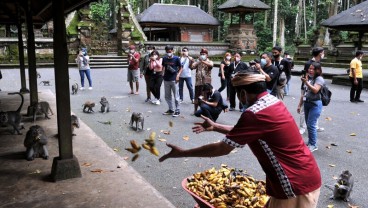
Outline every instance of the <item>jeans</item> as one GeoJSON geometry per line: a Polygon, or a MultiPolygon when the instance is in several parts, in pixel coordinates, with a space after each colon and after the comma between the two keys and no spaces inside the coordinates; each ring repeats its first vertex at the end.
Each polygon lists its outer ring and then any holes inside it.
{"type": "Polygon", "coordinates": [[[160,74],[152,74],[150,77],[150,90],[156,99],[159,100],[160,98],[160,90],[163,80],[163,76],[160,74]]]}
{"type": "Polygon", "coordinates": [[[284,91],[285,95],[288,95],[289,94],[290,84],[290,79],[292,78],[288,78],[287,83],[285,86],[284,91]]]}
{"type": "Polygon", "coordinates": [[[186,82],[186,86],[187,86],[189,92],[190,98],[192,101],[194,98],[194,93],[193,88],[192,81],[191,77],[180,77],[179,80],[179,91],[180,99],[183,100],[183,91],[184,81],[186,82]]]}
{"type": "Polygon", "coordinates": [[[174,95],[175,109],[176,113],[178,111],[180,112],[179,92],[179,90],[178,83],[175,81],[164,81],[165,97],[165,99],[168,105],[169,109],[170,110],[174,111],[172,98],[172,94],[174,95]]]}
{"type": "Polygon", "coordinates": [[[317,121],[322,111],[322,101],[320,100],[316,100],[318,101],[305,101],[304,104],[304,108],[305,120],[307,125],[308,135],[308,144],[310,145],[317,146],[317,121]]]}
{"type": "Polygon", "coordinates": [[[218,109],[208,105],[204,103],[202,103],[199,110],[195,112],[195,116],[200,117],[202,115],[206,117],[207,117],[213,121],[216,121],[218,117],[221,112],[221,110],[219,111],[218,109]]]}
{"type": "Polygon", "coordinates": [[[350,100],[358,100],[360,99],[360,95],[362,91],[363,87],[363,79],[361,78],[357,78],[358,84],[359,85],[355,85],[354,83],[354,79],[353,77],[349,77],[350,80],[352,85],[351,87],[350,94],[350,100]]]}
{"type": "Polygon", "coordinates": [[[84,82],[85,74],[87,78],[89,83],[89,86],[92,87],[92,81],[90,73],[90,69],[86,69],[88,70],[79,70],[80,75],[81,79],[81,87],[84,87],[84,82]]]}

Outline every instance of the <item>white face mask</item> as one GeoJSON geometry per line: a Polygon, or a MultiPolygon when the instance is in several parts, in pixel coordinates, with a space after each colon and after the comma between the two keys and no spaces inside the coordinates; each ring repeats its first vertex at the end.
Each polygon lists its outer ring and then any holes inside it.
{"type": "Polygon", "coordinates": [[[323,59],[325,55],[323,54],[321,54],[321,59],[323,59]]]}
{"type": "Polygon", "coordinates": [[[238,58],[237,56],[235,59],[236,62],[239,62],[240,60],[239,56],[238,58]]]}
{"type": "Polygon", "coordinates": [[[134,53],[136,51],[134,50],[130,50],[130,53],[134,53]]]}
{"type": "Polygon", "coordinates": [[[230,60],[231,58],[231,56],[226,56],[226,60],[230,60]]]}
{"type": "Polygon", "coordinates": [[[188,52],[183,52],[183,56],[188,56],[188,52]]]}
{"type": "Polygon", "coordinates": [[[171,53],[167,53],[167,56],[171,57],[173,54],[171,53]]]}
{"type": "Polygon", "coordinates": [[[153,51],[154,50],[149,50],[148,52],[150,55],[153,51]]]}
{"type": "Polygon", "coordinates": [[[207,58],[207,56],[206,55],[202,55],[200,56],[202,60],[206,60],[207,58]]]}
{"type": "Polygon", "coordinates": [[[158,57],[159,56],[155,55],[152,57],[156,60],[158,57]]]}

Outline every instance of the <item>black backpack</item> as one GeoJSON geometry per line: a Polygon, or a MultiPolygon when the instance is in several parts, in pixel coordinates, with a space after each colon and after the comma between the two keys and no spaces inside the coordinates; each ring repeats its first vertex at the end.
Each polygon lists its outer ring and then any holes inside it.
{"type": "Polygon", "coordinates": [[[326,85],[323,85],[320,90],[322,105],[324,106],[328,106],[329,102],[330,104],[332,93],[328,88],[326,85]]]}

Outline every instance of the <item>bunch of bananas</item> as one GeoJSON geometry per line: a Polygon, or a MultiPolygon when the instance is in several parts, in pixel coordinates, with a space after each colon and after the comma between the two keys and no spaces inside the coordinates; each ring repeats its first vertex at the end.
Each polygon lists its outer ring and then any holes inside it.
{"type": "Polygon", "coordinates": [[[126,148],[124,149],[134,154],[133,159],[132,157],[132,161],[135,161],[139,156],[138,152],[141,150],[140,144],[139,146],[135,140],[130,140],[131,148],[126,148]]]}
{"type": "Polygon", "coordinates": [[[142,145],[143,148],[148,150],[154,155],[159,156],[159,152],[157,148],[155,146],[155,141],[156,133],[154,132],[152,132],[149,137],[149,139],[145,139],[145,143],[143,144],[142,145]]]}
{"type": "Polygon", "coordinates": [[[188,178],[187,189],[217,208],[263,208],[267,202],[269,198],[266,194],[265,186],[265,182],[256,180],[250,176],[232,168],[228,168],[227,165],[222,165],[219,170],[212,168],[203,172],[199,172],[188,178]]]}

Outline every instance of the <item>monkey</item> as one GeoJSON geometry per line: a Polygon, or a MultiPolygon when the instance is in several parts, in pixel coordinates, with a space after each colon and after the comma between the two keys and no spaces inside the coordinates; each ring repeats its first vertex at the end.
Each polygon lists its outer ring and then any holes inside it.
{"type": "Polygon", "coordinates": [[[77,94],[78,90],[79,87],[77,83],[74,83],[72,86],[72,92],[73,96],[75,94],[77,94]]]}
{"type": "Polygon", "coordinates": [[[79,120],[77,116],[75,115],[71,115],[71,122],[72,136],[76,136],[76,134],[74,134],[74,129],[76,128],[80,128],[79,120]]]}
{"type": "Polygon", "coordinates": [[[329,198],[332,199],[341,199],[348,203],[350,195],[351,194],[354,183],[354,181],[352,177],[352,174],[347,170],[346,170],[342,172],[337,180],[337,182],[334,187],[333,191],[333,195],[329,198]]]}
{"type": "Polygon", "coordinates": [[[29,162],[33,160],[37,157],[41,157],[46,160],[49,158],[49,154],[47,149],[46,147],[48,140],[48,139],[42,127],[38,125],[35,125],[30,127],[30,128],[27,132],[24,142],[24,146],[26,147],[26,158],[29,162]]]}
{"type": "Polygon", "coordinates": [[[48,115],[50,110],[51,115],[53,115],[53,112],[51,108],[50,109],[50,105],[47,101],[43,101],[41,102],[36,103],[32,106],[33,118],[33,123],[34,121],[35,123],[37,114],[44,114],[45,116],[45,118],[50,119],[50,117],[48,115]]]}
{"type": "Polygon", "coordinates": [[[101,97],[101,102],[100,100],[101,107],[101,111],[102,113],[109,112],[110,110],[109,106],[109,102],[107,101],[106,97],[102,96],[104,97],[101,97]]]}
{"type": "Polygon", "coordinates": [[[39,85],[42,83],[45,85],[43,86],[51,86],[50,83],[50,81],[41,81],[39,85]]]}
{"type": "Polygon", "coordinates": [[[141,127],[142,131],[144,127],[143,128],[144,124],[144,117],[142,113],[139,113],[133,112],[131,118],[130,125],[132,128],[135,121],[136,125],[136,131],[138,131],[139,130],[138,125],[140,122],[141,124],[142,129],[141,127]]]}
{"type": "Polygon", "coordinates": [[[0,112],[0,122],[1,126],[10,125],[14,128],[13,129],[12,134],[18,133],[18,135],[22,135],[21,131],[19,130],[24,128],[21,125],[22,116],[20,112],[23,106],[24,100],[24,98],[22,94],[17,92],[14,93],[8,93],[8,95],[12,95],[16,94],[20,95],[21,99],[21,103],[17,110],[15,111],[0,112]]]}
{"type": "Polygon", "coordinates": [[[85,113],[90,113],[94,112],[92,108],[95,107],[95,103],[90,101],[86,101],[85,104],[81,105],[84,106],[83,111],[85,113]]]}

